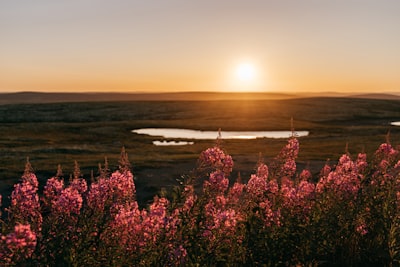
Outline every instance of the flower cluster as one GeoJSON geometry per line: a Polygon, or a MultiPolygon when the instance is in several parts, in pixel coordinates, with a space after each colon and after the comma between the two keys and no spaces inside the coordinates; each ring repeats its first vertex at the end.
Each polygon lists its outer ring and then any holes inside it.
{"type": "Polygon", "coordinates": [[[110,171],[106,161],[104,168],[99,167],[99,176],[88,180],[83,178],[77,163],[69,181],[64,181],[60,167],[55,176],[48,179],[41,192],[35,175],[28,161],[21,182],[15,185],[10,197],[10,207],[0,210],[2,217],[0,232],[0,265],[11,266],[262,266],[286,265],[291,266],[312,266],[324,263],[341,266],[390,266],[400,262],[400,153],[388,143],[380,145],[370,162],[364,152],[353,157],[348,153],[341,156],[336,165],[326,164],[317,175],[306,169],[299,171],[296,165],[299,149],[299,141],[293,135],[270,165],[260,162],[245,183],[240,175],[235,182],[229,180],[233,167],[232,157],[218,145],[201,152],[197,172],[175,188],[171,194],[163,192],[150,203],[139,203],[136,199],[136,188],[126,151],[122,151],[118,170],[110,171]],[[204,181],[202,188],[197,187],[199,179],[204,181]]]}
{"type": "Polygon", "coordinates": [[[206,167],[210,167],[214,169],[217,169],[221,171],[225,174],[227,174],[231,173],[233,166],[233,161],[232,157],[224,152],[220,147],[216,146],[216,147],[206,149],[206,150],[201,153],[200,158],[199,160],[202,166],[206,167]]]}
{"type": "Polygon", "coordinates": [[[5,236],[0,236],[0,264],[8,265],[12,265],[16,262],[20,262],[30,257],[33,253],[36,247],[37,241],[36,233],[32,231],[30,225],[17,224],[14,228],[14,231],[5,236]]]}

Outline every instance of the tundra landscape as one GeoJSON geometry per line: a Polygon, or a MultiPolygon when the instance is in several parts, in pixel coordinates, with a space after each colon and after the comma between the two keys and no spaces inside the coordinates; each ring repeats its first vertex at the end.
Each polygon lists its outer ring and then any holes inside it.
{"type": "Polygon", "coordinates": [[[9,266],[278,266],[283,265],[314,266],[393,266],[400,261],[400,233],[399,134],[400,100],[382,94],[380,99],[364,96],[342,97],[285,97],[258,98],[253,96],[226,100],[220,95],[218,100],[202,99],[191,100],[173,99],[132,99],[103,101],[57,101],[40,96],[42,103],[14,100],[0,106],[1,156],[0,160],[1,198],[1,216],[0,263],[9,266]],[[269,132],[285,131],[286,136],[275,138],[260,137],[269,132]],[[176,135],[183,132],[192,134],[201,132],[201,138],[176,135]]]}
{"type": "MultiPolygon", "coordinates": [[[[296,95],[229,93],[131,94],[58,94],[21,93],[17,94],[5,94],[0,110],[1,151],[0,168],[1,194],[6,195],[10,193],[14,183],[20,179],[27,157],[31,163],[39,180],[43,182],[57,171],[57,166],[61,165],[64,176],[68,178],[73,172],[75,160],[79,165],[85,178],[89,179],[92,171],[96,176],[99,163],[103,164],[106,157],[111,167],[117,167],[121,149],[125,148],[129,156],[138,189],[138,199],[144,204],[163,188],[170,188],[177,185],[179,178],[195,169],[199,153],[203,150],[215,144],[218,134],[215,135],[215,140],[195,140],[193,145],[177,146],[155,146],[152,142],[161,138],[131,133],[133,129],[148,128],[174,128],[218,131],[218,129],[225,131],[290,131],[292,126],[295,131],[309,130],[309,136],[298,138],[301,146],[298,162],[302,167],[307,166],[316,174],[327,161],[334,163],[346,150],[353,155],[363,151],[371,155],[380,143],[385,142],[388,137],[393,145],[398,145],[400,127],[392,126],[391,122],[400,120],[400,101],[397,96],[386,95],[342,96],[319,97],[296,95]]],[[[236,178],[239,173],[244,178],[248,177],[255,169],[260,157],[267,162],[273,159],[288,139],[260,138],[252,140],[223,140],[221,145],[235,160],[232,179],[236,178]]]]}

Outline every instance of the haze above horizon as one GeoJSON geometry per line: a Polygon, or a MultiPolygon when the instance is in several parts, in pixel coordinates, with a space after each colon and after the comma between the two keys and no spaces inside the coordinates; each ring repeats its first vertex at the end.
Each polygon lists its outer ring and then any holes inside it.
{"type": "Polygon", "coordinates": [[[34,1],[23,0],[19,1],[4,1],[0,3],[0,31],[2,36],[0,44],[0,92],[40,91],[45,92],[172,92],[205,91],[237,92],[242,91],[269,92],[340,92],[369,93],[400,92],[400,79],[398,73],[400,66],[400,1],[386,0],[349,0],[328,1],[306,0],[301,1],[291,0],[264,1],[258,0],[185,1],[181,0],[162,1],[86,0],[59,1],[41,0],[34,1]]]}

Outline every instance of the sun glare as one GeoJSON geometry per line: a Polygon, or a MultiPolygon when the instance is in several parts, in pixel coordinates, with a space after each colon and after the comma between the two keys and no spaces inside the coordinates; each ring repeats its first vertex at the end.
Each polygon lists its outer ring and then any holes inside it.
{"type": "Polygon", "coordinates": [[[236,71],[237,79],[238,77],[239,81],[250,81],[254,80],[256,72],[254,65],[253,65],[249,63],[242,63],[237,66],[236,71]]]}
{"type": "Polygon", "coordinates": [[[242,92],[258,91],[262,90],[263,84],[261,83],[260,66],[251,61],[244,61],[238,62],[233,65],[232,71],[229,77],[229,85],[228,87],[230,91],[244,91],[242,92]]]}

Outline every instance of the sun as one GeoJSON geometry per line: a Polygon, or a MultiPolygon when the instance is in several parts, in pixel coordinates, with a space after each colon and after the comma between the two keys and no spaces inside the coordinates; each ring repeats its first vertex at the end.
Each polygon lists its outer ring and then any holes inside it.
{"type": "Polygon", "coordinates": [[[224,84],[224,91],[235,92],[260,92],[265,90],[266,86],[265,79],[266,81],[265,66],[260,61],[251,59],[245,58],[241,60],[231,61],[227,69],[226,76],[224,84]]]}
{"type": "Polygon", "coordinates": [[[239,81],[244,82],[249,82],[254,81],[254,80],[256,76],[256,69],[254,65],[250,63],[246,62],[245,63],[241,63],[237,65],[236,70],[236,76],[239,81]]]}

